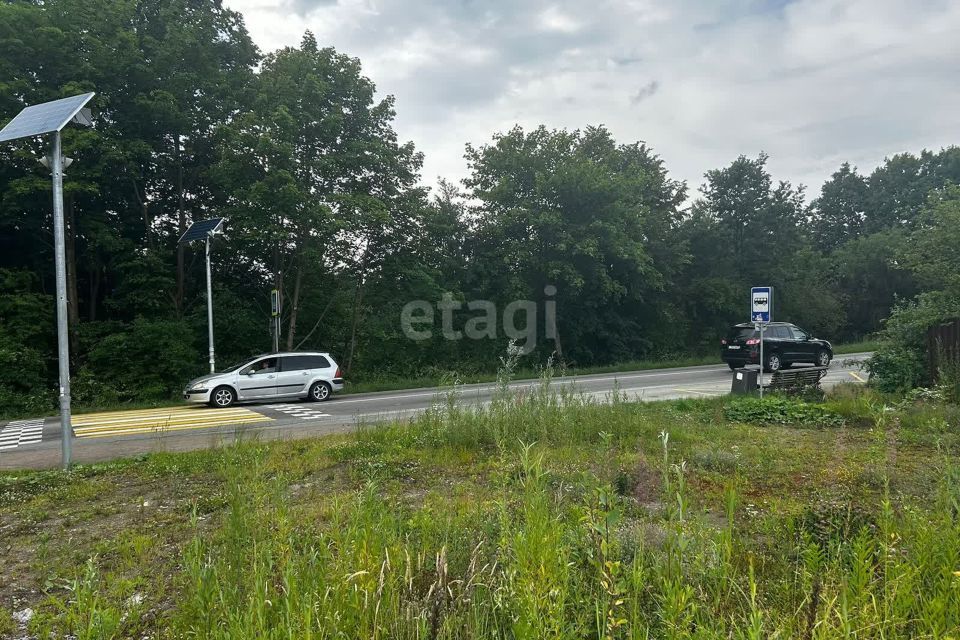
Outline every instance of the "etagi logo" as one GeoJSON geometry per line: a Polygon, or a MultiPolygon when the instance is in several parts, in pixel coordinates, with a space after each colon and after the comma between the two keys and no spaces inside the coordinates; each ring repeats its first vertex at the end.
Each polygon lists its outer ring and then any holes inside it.
{"type": "MultiPolygon", "coordinates": [[[[498,320],[502,321],[503,334],[517,343],[523,355],[532,352],[537,343],[538,319],[538,304],[531,300],[517,300],[509,302],[503,309],[502,316],[498,312],[496,304],[488,300],[473,300],[465,303],[453,299],[450,294],[444,294],[440,301],[435,304],[424,300],[415,300],[407,303],[401,310],[400,319],[402,331],[410,340],[419,341],[432,339],[434,333],[436,310],[440,312],[440,330],[444,339],[456,341],[465,338],[473,340],[496,339],[498,335],[498,320]],[[464,323],[462,330],[454,327],[454,313],[459,311],[463,315],[464,308],[473,314],[464,323]]],[[[544,289],[544,337],[549,340],[557,337],[556,317],[556,287],[548,284],[544,289]]]]}

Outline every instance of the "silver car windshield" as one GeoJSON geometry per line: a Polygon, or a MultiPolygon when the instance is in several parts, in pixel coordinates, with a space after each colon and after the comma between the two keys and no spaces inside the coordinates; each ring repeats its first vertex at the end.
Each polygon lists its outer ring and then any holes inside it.
{"type": "Polygon", "coordinates": [[[240,368],[248,365],[253,363],[258,358],[249,358],[219,371],[218,373],[225,374],[236,370],[240,368]]]}

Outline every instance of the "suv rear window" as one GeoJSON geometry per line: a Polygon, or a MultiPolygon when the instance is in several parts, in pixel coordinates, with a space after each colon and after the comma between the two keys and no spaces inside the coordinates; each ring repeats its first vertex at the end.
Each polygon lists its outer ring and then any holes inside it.
{"type": "Polygon", "coordinates": [[[746,340],[752,337],[757,337],[758,335],[757,331],[752,327],[732,327],[727,335],[727,340],[730,341],[746,340]]]}

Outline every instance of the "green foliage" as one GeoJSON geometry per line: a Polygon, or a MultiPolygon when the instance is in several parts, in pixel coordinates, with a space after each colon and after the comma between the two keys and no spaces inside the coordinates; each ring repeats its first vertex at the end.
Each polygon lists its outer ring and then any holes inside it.
{"type": "MultiPolygon", "coordinates": [[[[498,366],[491,345],[507,339],[500,320],[509,302],[527,299],[537,304],[535,356],[538,362],[552,354],[580,368],[716,353],[718,339],[732,322],[742,321],[746,288],[763,282],[777,288],[775,315],[832,340],[860,340],[876,331],[897,300],[956,288],[960,148],[892,156],[867,175],[844,162],[808,206],[804,190],[771,176],[766,155],[744,156],[706,173],[701,193],[687,206],[687,189],[647,144],[617,140],[601,125],[571,131],[514,127],[466,150],[470,171],[461,189],[443,180],[433,196],[419,183],[423,157],[392,129],[397,108],[392,97],[378,97],[360,62],[305,34],[299,46],[260,54],[239,15],[218,2],[187,0],[35,0],[0,3],[0,114],[80,91],[95,91],[96,128],[68,127],[63,151],[75,160],[65,182],[72,361],[79,405],[167,399],[188,379],[206,370],[203,245],[178,246],[177,239],[191,222],[217,215],[228,217],[227,232],[212,244],[217,352],[227,362],[269,349],[268,292],[276,287],[282,296],[282,347],[331,350],[354,382],[389,384],[453,371],[472,376],[491,375],[498,366]],[[491,300],[500,314],[488,340],[447,340],[437,325],[431,339],[413,342],[400,331],[400,310],[411,300],[438,303],[446,294],[451,304],[491,300]],[[543,312],[548,297],[557,304],[557,335],[546,336],[543,312]],[[106,350],[130,347],[112,363],[106,350]],[[129,375],[145,375],[143,388],[130,384],[129,375]]],[[[56,382],[49,178],[35,160],[39,147],[28,141],[0,149],[0,413],[15,415],[50,411],[56,382]]],[[[876,364],[889,389],[921,381],[912,346],[909,353],[881,355],[876,364]]],[[[453,313],[455,331],[476,314],[464,305],[453,313]]]]}
{"type": "Polygon", "coordinates": [[[886,391],[901,391],[920,386],[931,386],[926,339],[927,331],[937,323],[960,315],[960,298],[946,292],[930,292],[922,294],[914,301],[899,304],[887,320],[878,336],[881,342],[874,355],[867,364],[873,382],[880,389],[886,391]]]}
{"type": "MultiPolygon", "coordinates": [[[[199,358],[197,351],[182,337],[188,333],[189,325],[181,321],[152,321],[138,318],[131,325],[101,338],[90,350],[85,368],[94,380],[110,380],[119,400],[128,400],[136,398],[151,400],[167,399],[182,389],[182,381],[189,379],[195,370],[195,363],[199,358]]],[[[85,374],[81,373],[81,381],[86,380],[85,374]]]]}
{"type": "Polygon", "coordinates": [[[17,628],[16,622],[14,620],[12,612],[5,607],[0,607],[0,636],[12,637],[17,628]]]}
{"type": "Polygon", "coordinates": [[[823,406],[784,396],[769,395],[762,398],[744,397],[736,398],[724,406],[724,415],[728,420],[762,425],[769,424],[792,425],[810,427],[835,427],[844,425],[844,419],[823,406]]]}
{"type": "MultiPolygon", "coordinates": [[[[960,253],[956,250],[960,237],[957,230],[960,222],[960,188],[949,186],[940,191],[931,193],[926,207],[916,221],[908,242],[899,247],[898,257],[920,282],[930,289],[910,301],[902,302],[896,306],[878,336],[882,342],[868,366],[878,388],[887,391],[901,391],[920,386],[930,386],[930,361],[937,355],[928,353],[927,331],[938,323],[960,316],[960,281],[955,274],[960,273],[960,253]]],[[[949,368],[950,362],[945,375],[949,384],[954,384],[949,368]]]]}

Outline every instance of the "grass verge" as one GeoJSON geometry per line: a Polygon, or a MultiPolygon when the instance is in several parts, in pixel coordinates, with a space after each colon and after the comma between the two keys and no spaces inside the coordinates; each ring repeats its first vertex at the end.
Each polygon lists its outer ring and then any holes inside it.
{"type": "Polygon", "coordinates": [[[840,386],[825,401],[717,399],[634,404],[615,397],[603,404],[567,391],[555,392],[547,381],[518,395],[502,390],[491,405],[475,412],[457,408],[454,394],[411,423],[362,428],[350,436],[267,444],[252,442],[205,452],[156,455],[78,470],[0,475],[0,528],[6,549],[0,572],[0,605],[20,631],[41,637],[366,638],[583,638],[946,637],[960,629],[960,407],[921,397],[900,401],[857,387],[840,386]]]}

